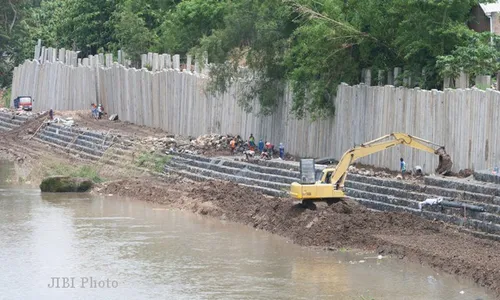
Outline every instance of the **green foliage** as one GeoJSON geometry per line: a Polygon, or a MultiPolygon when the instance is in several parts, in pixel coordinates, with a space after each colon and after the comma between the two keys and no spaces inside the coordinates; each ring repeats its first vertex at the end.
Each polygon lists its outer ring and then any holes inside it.
{"type": "Polygon", "coordinates": [[[166,15],[165,19],[159,29],[160,33],[160,43],[159,47],[162,52],[186,54],[192,47],[197,45],[202,37],[211,35],[213,29],[219,27],[222,22],[223,17],[226,6],[226,1],[214,0],[185,0],[180,3],[166,15]]]}
{"type": "Polygon", "coordinates": [[[54,163],[53,165],[48,166],[44,172],[44,176],[64,176],[84,178],[92,180],[95,183],[99,183],[105,180],[99,176],[99,172],[95,167],[91,166],[77,166],[58,164],[54,163]]]}
{"type": "Polygon", "coordinates": [[[11,88],[7,88],[9,89],[4,90],[4,92],[2,96],[5,108],[6,107],[10,107],[11,103],[11,88]]]}
{"type": "Polygon", "coordinates": [[[163,170],[166,164],[171,160],[171,156],[167,155],[161,155],[156,153],[145,152],[141,153],[136,162],[137,167],[144,167],[159,173],[163,172],[163,170]]]}
{"type": "Polygon", "coordinates": [[[437,67],[439,68],[441,77],[457,78],[461,70],[472,76],[481,75],[490,75],[496,72],[500,69],[500,53],[498,50],[500,46],[500,39],[496,36],[492,36],[488,33],[484,33],[480,34],[476,33],[474,34],[470,34],[465,45],[456,47],[449,55],[439,56],[437,60],[437,67]]]}

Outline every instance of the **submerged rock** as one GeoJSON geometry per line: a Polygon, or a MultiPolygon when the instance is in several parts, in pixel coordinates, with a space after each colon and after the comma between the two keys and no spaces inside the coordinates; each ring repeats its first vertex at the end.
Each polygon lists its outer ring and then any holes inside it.
{"type": "Polygon", "coordinates": [[[93,184],[91,180],[84,178],[77,178],[66,176],[50,176],[52,177],[45,178],[40,185],[41,192],[56,192],[60,193],[73,192],[86,192],[91,189],[93,184]]]}

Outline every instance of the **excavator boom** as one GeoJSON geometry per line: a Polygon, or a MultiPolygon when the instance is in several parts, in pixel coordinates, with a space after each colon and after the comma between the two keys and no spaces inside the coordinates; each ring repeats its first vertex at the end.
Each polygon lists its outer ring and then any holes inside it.
{"type": "Polygon", "coordinates": [[[452,163],[450,156],[446,153],[445,148],[429,141],[403,133],[393,133],[357,146],[345,152],[335,169],[325,169],[320,182],[311,185],[306,184],[292,183],[291,190],[291,196],[297,199],[310,200],[318,200],[334,198],[344,198],[343,188],[349,166],[360,158],[385,150],[398,145],[404,145],[438,155],[439,155],[439,164],[436,172],[440,174],[444,174],[451,171],[452,163]],[[432,148],[431,146],[437,147],[437,149],[432,148]]]}

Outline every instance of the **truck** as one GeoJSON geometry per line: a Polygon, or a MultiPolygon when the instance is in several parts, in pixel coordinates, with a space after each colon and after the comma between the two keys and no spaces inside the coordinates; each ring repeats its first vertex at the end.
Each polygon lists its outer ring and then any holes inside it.
{"type": "Polygon", "coordinates": [[[32,111],[32,106],[34,101],[31,96],[18,96],[18,97],[14,99],[14,108],[17,109],[21,109],[27,111],[32,111]]]}

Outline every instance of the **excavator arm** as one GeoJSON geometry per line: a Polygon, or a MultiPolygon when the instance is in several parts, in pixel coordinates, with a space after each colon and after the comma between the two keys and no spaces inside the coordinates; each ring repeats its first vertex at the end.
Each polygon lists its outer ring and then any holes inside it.
{"type": "Polygon", "coordinates": [[[442,159],[446,154],[444,147],[423,139],[402,133],[393,133],[360,145],[349,150],[344,154],[337,165],[335,171],[331,177],[330,182],[339,184],[339,188],[343,187],[348,168],[353,163],[360,158],[385,150],[398,145],[404,145],[431,153],[440,155],[440,165],[437,169],[442,169],[441,165],[447,162],[448,167],[451,171],[451,160],[447,159],[442,159]],[[437,146],[437,149],[431,148],[429,145],[437,146]]]}

